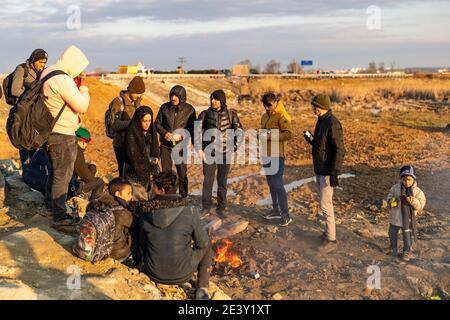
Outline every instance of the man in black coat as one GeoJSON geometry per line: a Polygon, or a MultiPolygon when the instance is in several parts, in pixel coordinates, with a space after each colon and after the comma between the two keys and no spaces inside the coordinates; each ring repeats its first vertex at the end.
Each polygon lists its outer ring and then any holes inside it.
{"type": "MultiPolygon", "coordinates": [[[[188,131],[193,142],[194,134],[194,125],[196,118],[196,113],[194,107],[186,102],[187,95],[184,87],[177,85],[172,88],[169,95],[170,102],[165,103],[161,106],[155,121],[156,129],[160,136],[161,148],[161,153],[162,171],[167,172],[171,172],[173,163],[171,156],[173,147],[182,140],[187,138],[180,134],[174,134],[174,131],[178,129],[184,129],[188,131]]],[[[182,197],[187,197],[188,191],[187,164],[186,163],[176,164],[179,181],[179,192],[182,197]]]]}
{"type": "Polygon", "coordinates": [[[336,245],[336,233],[333,202],[333,192],[335,187],[339,186],[339,181],[338,177],[341,173],[344,156],[343,130],[340,121],[332,114],[330,98],[326,95],[320,94],[313,98],[311,103],[314,114],[318,117],[313,137],[309,132],[305,132],[305,138],[312,146],[312,152],[314,169],[317,184],[320,194],[320,207],[321,211],[326,217],[326,228],[322,236],[324,247],[331,248],[336,245]]]}

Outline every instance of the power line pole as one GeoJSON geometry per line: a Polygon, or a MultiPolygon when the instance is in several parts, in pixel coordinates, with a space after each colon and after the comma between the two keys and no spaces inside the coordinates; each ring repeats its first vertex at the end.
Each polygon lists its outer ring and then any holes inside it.
{"type": "Polygon", "coordinates": [[[177,62],[182,69],[184,67],[184,63],[185,64],[187,63],[187,59],[184,57],[179,57],[177,61],[177,62]]]}

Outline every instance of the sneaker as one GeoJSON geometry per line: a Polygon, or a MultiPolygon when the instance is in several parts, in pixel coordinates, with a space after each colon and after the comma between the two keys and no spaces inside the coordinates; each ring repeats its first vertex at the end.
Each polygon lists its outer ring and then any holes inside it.
{"type": "Polygon", "coordinates": [[[282,219],[282,222],[278,225],[281,227],[286,227],[293,221],[292,218],[288,217],[287,219],[282,219]]]}
{"type": "Polygon", "coordinates": [[[411,252],[404,252],[402,256],[402,260],[406,262],[409,262],[413,257],[411,252]]]}
{"type": "Polygon", "coordinates": [[[224,219],[228,216],[229,212],[227,208],[217,208],[216,210],[216,214],[222,219],[224,219]]]}
{"type": "Polygon", "coordinates": [[[267,219],[268,220],[277,219],[281,219],[282,217],[281,218],[281,213],[277,210],[273,210],[268,213],[264,215],[263,214],[263,218],[267,219]]]}
{"type": "Polygon", "coordinates": [[[196,290],[195,297],[196,300],[210,300],[210,296],[208,291],[207,288],[200,288],[196,290]]]}

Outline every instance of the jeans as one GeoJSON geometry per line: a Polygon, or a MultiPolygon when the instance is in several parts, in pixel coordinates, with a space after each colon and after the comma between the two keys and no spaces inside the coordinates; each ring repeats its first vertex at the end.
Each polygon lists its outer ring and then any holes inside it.
{"type": "Polygon", "coordinates": [[[225,160],[226,154],[223,154],[223,164],[212,163],[212,164],[203,163],[203,172],[204,178],[202,194],[202,204],[204,209],[209,209],[212,205],[212,194],[214,182],[216,175],[216,169],[217,171],[217,182],[218,188],[217,193],[218,209],[225,209],[227,205],[227,181],[228,175],[232,164],[227,164],[225,160]]]}
{"type": "MultiPolygon", "coordinates": [[[[187,166],[186,162],[175,166],[177,171],[179,182],[179,192],[182,197],[187,197],[188,193],[188,187],[187,166]]],[[[171,157],[172,149],[165,147],[161,147],[161,156],[162,172],[172,172],[172,168],[173,162],[171,157]]]]}
{"type": "Polygon", "coordinates": [[[411,250],[411,243],[412,241],[411,236],[411,232],[405,232],[403,228],[390,224],[389,229],[389,235],[391,248],[395,253],[397,250],[398,233],[400,229],[402,230],[404,246],[403,244],[403,252],[410,252],[411,250]]]}
{"type": "Polygon", "coordinates": [[[51,173],[47,181],[46,192],[47,203],[50,204],[55,220],[57,220],[66,216],[66,203],[69,183],[72,177],[77,153],[77,148],[75,136],[65,135],[56,133],[52,133],[49,138],[47,144],[47,150],[52,169],[51,173]]]}
{"type": "Polygon", "coordinates": [[[263,167],[266,171],[266,177],[269,187],[272,200],[273,211],[280,211],[283,219],[285,220],[289,219],[288,196],[284,186],[283,177],[285,165],[285,158],[281,157],[272,157],[267,159],[269,162],[264,164],[263,167]],[[269,172],[268,168],[273,167],[275,171],[273,172],[269,172]]]}
{"type": "Polygon", "coordinates": [[[118,166],[119,177],[123,177],[124,164],[125,164],[127,159],[126,152],[125,148],[121,147],[114,147],[114,150],[118,166]]]}
{"type": "Polygon", "coordinates": [[[330,177],[328,176],[316,175],[316,183],[319,190],[320,200],[320,208],[321,212],[325,214],[326,218],[326,225],[324,233],[326,234],[328,240],[332,241],[336,241],[336,231],[334,210],[333,203],[333,197],[334,189],[330,183],[330,177]]]}

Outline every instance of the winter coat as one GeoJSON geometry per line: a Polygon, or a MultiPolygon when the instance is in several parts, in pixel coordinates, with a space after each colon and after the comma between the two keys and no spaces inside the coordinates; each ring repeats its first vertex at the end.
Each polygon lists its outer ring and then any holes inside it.
{"type": "Polygon", "coordinates": [[[319,118],[316,124],[312,146],[312,152],[314,168],[314,172],[318,175],[329,176],[334,175],[338,175],[341,173],[344,156],[343,130],[339,120],[334,116],[331,111],[331,110],[319,118]]]}
{"type": "Polygon", "coordinates": [[[66,74],[56,76],[45,82],[43,86],[43,92],[46,97],[45,104],[54,118],[56,117],[63,106],[67,104],[59,119],[56,123],[53,132],[61,134],[74,136],[76,131],[79,127],[81,122],[79,114],[87,111],[90,99],[88,87],[82,86],[78,89],[73,79],[79,75],[89,64],[89,61],[81,50],[74,46],[70,46],[64,52],[56,63],[43,71],[41,75],[41,79],[51,72],[57,70],[63,70],[66,74]]]}
{"type": "Polygon", "coordinates": [[[142,99],[139,99],[133,102],[129,97],[126,90],[120,92],[120,96],[112,100],[109,106],[111,109],[111,115],[113,118],[111,122],[111,126],[114,132],[113,146],[117,148],[124,148],[126,131],[129,125],[134,114],[136,109],[140,107],[142,99]]]}
{"type": "Polygon", "coordinates": [[[185,129],[189,131],[192,141],[194,141],[194,126],[196,119],[196,113],[194,107],[186,102],[186,91],[184,87],[180,86],[175,86],[171,91],[169,95],[169,99],[173,94],[179,98],[180,102],[178,106],[173,106],[170,101],[161,106],[155,122],[156,129],[160,136],[161,146],[172,148],[173,146],[172,141],[167,141],[164,137],[168,132],[172,133],[177,129],[185,129]]]}
{"type": "Polygon", "coordinates": [[[270,113],[266,112],[262,115],[261,122],[261,129],[271,129],[271,134],[273,137],[274,131],[272,130],[277,129],[278,131],[278,139],[276,140],[268,139],[267,144],[263,143],[262,154],[269,157],[286,157],[287,141],[292,139],[293,133],[291,122],[291,116],[287,112],[282,102],[279,101],[276,108],[270,113]],[[272,148],[274,148],[274,152],[272,154],[272,148]]]}
{"type": "Polygon", "coordinates": [[[88,211],[95,210],[104,210],[107,208],[118,208],[113,210],[115,222],[115,229],[113,237],[113,249],[110,257],[117,260],[122,260],[130,255],[132,241],[130,229],[133,222],[133,216],[127,204],[122,199],[114,197],[108,193],[104,193],[100,198],[94,201],[90,202],[87,208],[88,211]],[[122,209],[118,209],[119,205],[122,209]]]}
{"type": "Polygon", "coordinates": [[[138,108],[135,112],[131,122],[126,132],[125,141],[126,141],[125,146],[129,168],[129,170],[126,174],[130,177],[135,177],[135,181],[145,186],[149,183],[150,176],[155,173],[155,168],[150,161],[150,157],[159,158],[159,145],[156,130],[153,121],[153,111],[148,107],[144,106],[138,108]],[[141,120],[146,114],[150,114],[152,119],[152,123],[147,133],[145,135],[142,128],[141,120]]]}
{"type": "MultiPolygon", "coordinates": [[[[400,201],[402,181],[396,184],[391,188],[387,197],[387,202],[394,197],[396,197],[398,204],[398,206],[394,208],[391,207],[389,211],[390,214],[389,219],[390,224],[395,225],[393,226],[403,227],[403,221],[401,207],[401,199],[400,201]]],[[[420,213],[423,209],[426,203],[426,199],[424,194],[422,190],[418,187],[415,181],[412,187],[411,186],[413,195],[412,206],[414,214],[420,213]]]]}
{"type": "Polygon", "coordinates": [[[27,60],[25,64],[26,64],[26,68],[21,64],[16,67],[11,85],[11,93],[14,97],[19,98],[25,91],[29,89],[34,82],[40,77],[40,72],[37,72],[27,60]],[[25,69],[29,70],[25,78],[25,69]]]}
{"type": "Polygon", "coordinates": [[[168,195],[164,196],[158,196],[141,206],[141,210],[144,212],[140,219],[138,224],[139,234],[139,243],[142,249],[145,271],[155,282],[166,284],[181,284],[189,280],[197,268],[198,264],[198,260],[196,257],[196,249],[202,249],[207,247],[210,242],[209,238],[200,221],[200,217],[198,211],[195,207],[188,205],[186,200],[184,200],[178,195],[168,195]]]}

